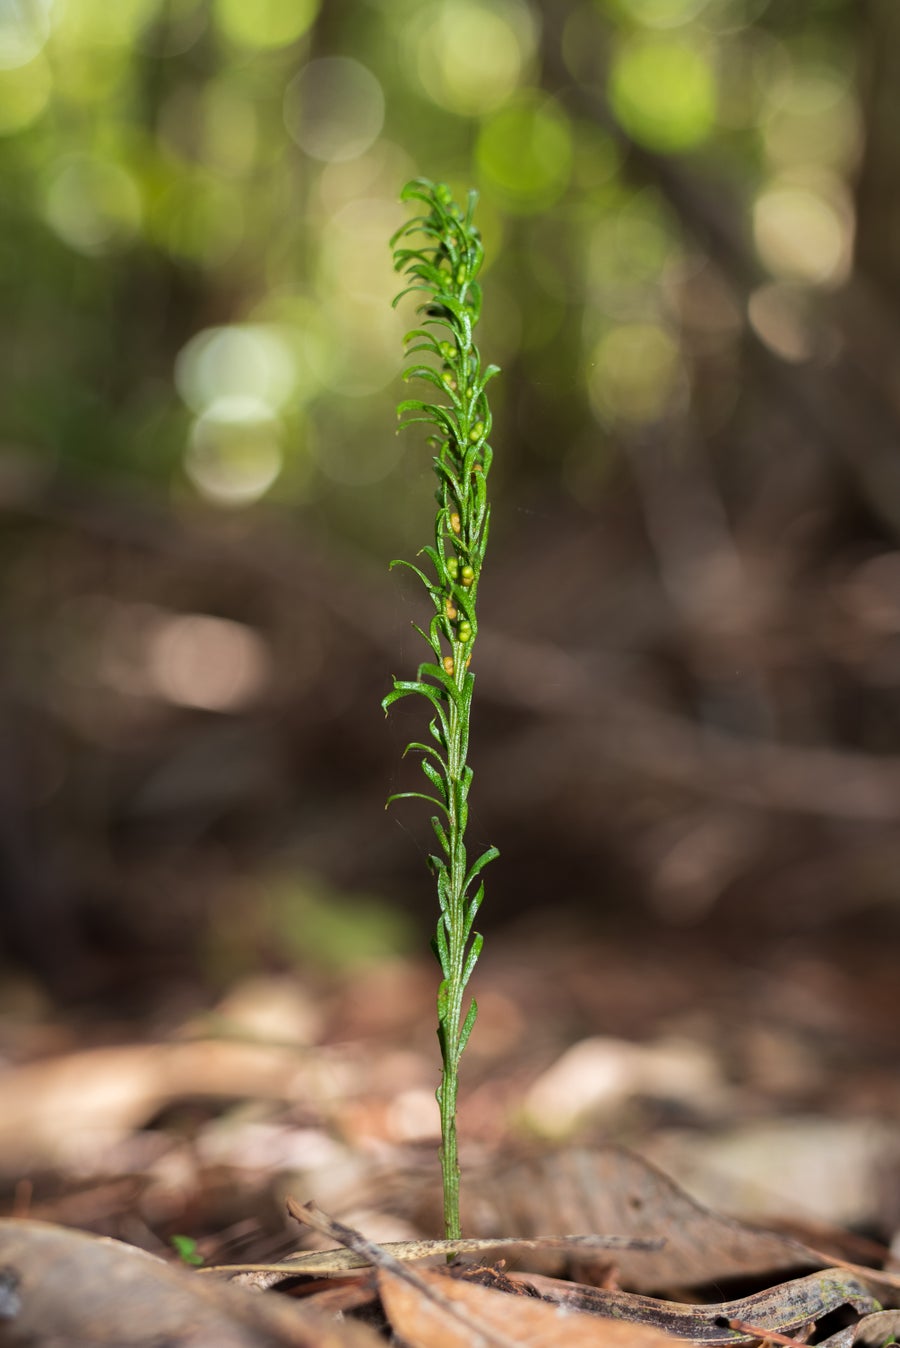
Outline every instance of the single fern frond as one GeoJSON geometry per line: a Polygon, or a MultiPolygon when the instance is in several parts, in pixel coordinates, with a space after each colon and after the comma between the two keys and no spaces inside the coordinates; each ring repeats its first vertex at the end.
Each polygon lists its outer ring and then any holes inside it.
{"type": "Polygon", "coordinates": [[[469,793],[473,774],[467,758],[474,678],[470,665],[478,631],[477,600],[489,530],[487,479],[491,464],[491,414],[485,387],[500,370],[491,364],[483,369],[472,335],[481,313],[482,293],[477,278],[484,257],[481,237],[472,220],[478,194],[470,191],[465,212],[454,203],[449,187],[418,178],[405,186],[401,200],[421,202],[427,211],[406,223],[391,239],[395,268],[409,281],[393,303],[412,293],[423,297],[418,309],[420,324],[405,336],[406,356],[416,357],[403,373],[406,380],[421,380],[436,389],[441,401],[408,398],[398,405],[401,428],[422,422],[432,427],[433,463],[438,482],[434,543],[421,549],[434,575],[405,560],[390,563],[411,569],[427,591],[435,611],[427,629],[415,627],[432,653],[410,680],[394,678],[392,691],[382,700],[385,711],[399,699],[416,693],[429,703],[432,745],[414,741],[406,748],[421,754],[420,765],[431,790],[398,792],[389,801],[416,796],[430,802],[438,811],[431,820],[440,851],[428,858],[436,880],[440,913],[432,945],[443,972],[438,994],[438,1031],[443,1068],[437,1094],[440,1111],[445,1233],[448,1239],[459,1238],[459,1173],[456,1122],[459,1062],[477,1016],[474,998],[463,1011],[466,986],[482,947],[482,936],[472,928],[485,892],[480,872],[499,853],[490,846],[470,866],[465,845],[469,793]],[[408,241],[422,235],[418,247],[408,241]]]}

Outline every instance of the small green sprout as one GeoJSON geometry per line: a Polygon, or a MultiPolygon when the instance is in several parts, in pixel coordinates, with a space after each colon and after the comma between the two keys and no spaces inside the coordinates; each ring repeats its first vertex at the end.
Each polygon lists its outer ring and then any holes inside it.
{"type": "Polygon", "coordinates": [[[187,1265],[199,1267],[205,1263],[204,1257],[199,1253],[196,1240],[192,1237],[182,1234],[175,1234],[170,1237],[171,1243],[180,1260],[187,1265]]]}
{"type": "Polygon", "coordinates": [[[469,668],[478,631],[476,602],[487,540],[490,513],[486,485],[492,454],[488,439],[492,419],[484,387],[499,370],[493,364],[483,369],[473,335],[483,301],[477,278],[484,250],[472,217],[478,194],[470,191],[466,212],[453,202],[449,187],[420,178],[406,185],[401,200],[423,202],[427,212],[406,223],[391,239],[395,268],[410,280],[394,304],[411,292],[423,292],[422,323],[405,338],[407,355],[433,356],[439,364],[415,362],[404,371],[404,379],[421,379],[437,388],[442,401],[403,400],[398,407],[402,427],[422,421],[438,432],[429,438],[438,482],[434,544],[421,549],[433,568],[433,579],[412,562],[394,561],[416,573],[436,610],[427,631],[415,626],[434,656],[419,665],[415,679],[393,679],[393,689],[382,701],[386,711],[398,699],[417,693],[429,703],[433,744],[413,742],[406,748],[421,754],[421,769],[435,794],[407,790],[389,799],[422,798],[438,809],[431,821],[441,852],[428,858],[436,880],[440,914],[432,947],[443,971],[437,999],[442,1075],[436,1094],[440,1110],[445,1233],[448,1239],[459,1238],[459,1172],[456,1121],[459,1062],[478,1014],[474,998],[463,1012],[464,992],[481,950],[483,937],[472,929],[485,892],[480,872],[499,853],[489,846],[470,866],[464,842],[473,769],[466,764],[474,677],[469,668]],[[397,245],[415,235],[425,236],[418,247],[397,245]]]}

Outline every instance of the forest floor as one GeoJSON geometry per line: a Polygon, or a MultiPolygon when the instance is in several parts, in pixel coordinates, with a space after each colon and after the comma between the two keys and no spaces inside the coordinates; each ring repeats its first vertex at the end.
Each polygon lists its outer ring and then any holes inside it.
{"type": "Polygon", "coordinates": [[[480,1014],[464,1064],[460,1115],[464,1233],[484,1239],[589,1235],[662,1243],[665,1251],[517,1247],[467,1252],[448,1270],[402,1275],[410,1250],[392,1246],[385,1265],[355,1273],[345,1264],[283,1267],[287,1256],[346,1243],[330,1219],[380,1245],[440,1237],[433,968],[429,962],[390,961],[339,974],[260,975],[236,985],[208,1009],[169,1001],[138,1026],[95,1014],[54,1014],[26,981],[6,980],[0,1022],[0,1217],[0,1343],[168,1343],[365,1345],[381,1340],[425,1345],[561,1341],[540,1316],[561,1310],[591,1322],[585,1343],[604,1343],[629,1320],[622,1343],[651,1344],[661,1331],[695,1342],[807,1341],[820,1343],[837,1332],[886,1339],[898,1326],[868,1323],[876,1306],[900,1305],[900,1262],[887,1249],[900,1228],[900,1051],[897,946],[863,929],[761,944],[705,942],[685,932],[648,942],[634,935],[587,943],[574,927],[551,936],[536,920],[493,940],[472,982],[480,1014]],[[75,1238],[75,1231],[116,1238],[129,1248],[124,1272],[106,1263],[126,1248],[75,1238]],[[841,1312],[821,1270],[836,1265],[846,1273],[841,1312]],[[205,1277],[186,1263],[268,1267],[205,1277]],[[636,1292],[659,1297],[649,1321],[629,1308],[636,1292]],[[255,1287],[252,1315],[227,1279],[255,1287]],[[852,1286],[851,1265],[882,1270],[852,1286]],[[595,1307],[589,1289],[628,1304],[595,1307]],[[507,1297],[497,1321],[483,1297],[507,1297]],[[510,1292],[529,1320],[510,1320],[510,1292]],[[181,1305],[189,1283],[205,1300],[181,1305]],[[698,1306],[681,1327],[667,1318],[698,1306]],[[136,1260],[132,1246],[159,1258],[136,1260]]]}

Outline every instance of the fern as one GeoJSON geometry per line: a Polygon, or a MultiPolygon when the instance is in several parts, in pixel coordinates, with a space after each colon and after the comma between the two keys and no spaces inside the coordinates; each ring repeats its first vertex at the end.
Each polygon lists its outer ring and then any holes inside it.
{"type": "Polygon", "coordinates": [[[398,404],[401,428],[421,422],[432,427],[433,464],[438,481],[434,541],[420,552],[430,565],[430,574],[410,561],[392,561],[415,572],[435,608],[427,629],[414,625],[431,653],[409,680],[394,678],[392,691],[382,701],[386,712],[395,701],[415,693],[429,703],[431,743],[412,741],[405,752],[417,752],[429,790],[397,792],[389,801],[412,797],[427,800],[436,810],[431,821],[439,848],[428,860],[435,877],[440,911],[432,946],[442,971],[437,1003],[442,1070],[437,1096],[440,1111],[445,1233],[448,1239],[459,1238],[459,1171],[456,1121],[459,1063],[478,1014],[474,998],[464,1007],[466,987],[482,947],[482,936],[473,928],[484,894],[481,871],[499,853],[491,846],[469,864],[465,841],[472,770],[467,761],[474,678],[470,665],[478,631],[477,598],[488,537],[490,513],[486,488],[492,453],[488,440],[492,422],[485,386],[500,371],[493,364],[483,368],[472,336],[480,315],[482,294],[477,278],[483,259],[483,247],[472,217],[478,194],[469,192],[466,212],[454,203],[449,187],[418,178],[405,186],[401,200],[421,202],[428,212],[411,219],[391,239],[395,267],[409,282],[393,303],[412,293],[424,296],[418,310],[421,324],[407,334],[405,380],[422,380],[436,389],[436,400],[407,399],[398,404]],[[422,235],[417,247],[409,241],[422,235]]]}

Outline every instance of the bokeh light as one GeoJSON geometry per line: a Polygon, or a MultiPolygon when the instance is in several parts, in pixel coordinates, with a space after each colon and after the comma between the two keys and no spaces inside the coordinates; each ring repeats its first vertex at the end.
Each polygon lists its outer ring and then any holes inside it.
{"type": "Polygon", "coordinates": [[[814,328],[804,302],[804,292],[782,282],[770,282],[754,290],[749,299],[747,309],[750,324],[759,337],[771,351],[787,362],[798,363],[809,359],[815,352],[814,328]]]}
{"type": "Polygon", "coordinates": [[[814,164],[835,169],[851,168],[856,163],[861,145],[860,110],[850,87],[849,76],[820,64],[797,68],[789,67],[767,87],[762,114],[764,144],[767,157],[774,168],[782,170],[814,164]]]}
{"type": "Polygon", "coordinates": [[[519,95],[486,120],[479,135],[476,148],[478,164],[486,182],[509,211],[529,213],[545,209],[560,197],[569,180],[573,156],[571,123],[553,100],[530,91],[519,95]]]}
{"type": "Polygon", "coordinates": [[[323,385],[346,396],[365,397],[382,389],[397,378],[396,351],[409,324],[408,317],[392,309],[386,301],[398,287],[386,242],[403,218],[396,203],[373,199],[357,199],[348,202],[332,216],[323,237],[319,284],[336,341],[336,349],[327,369],[322,370],[323,385]]]}
{"type": "Polygon", "coordinates": [[[348,298],[358,300],[371,300],[381,303],[396,285],[396,275],[392,266],[390,250],[384,244],[403,220],[403,212],[396,203],[381,200],[357,198],[348,202],[331,217],[323,244],[323,270],[329,287],[343,290],[348,298]]]}
{"type": "Polygon", "coordinates": [[[849,204],[841,200],[837,184],[831,184],[831,194],[789,181],[776,181],[761,192],[756,201],[753,213],[754,238],[762,261],[776,277],[823,286],[835,286],[845,279],[849,269],[852,243],[852,217],[849,204]]]}
{"type": "Polygon", "coordinates": [[[404,217],[398,200],[398,186],[416,175],[416,163],[405,148],[380,136],[364,154],[352,160],[334,161],[323,165],[318,175],[317,194],[327,215],[332,216],[344,206],[354,201],[379,198],[390,201],[396,212],[397,227],[404,217]]]}
{"type": "Polygon", "coordinates": [[[338,334],[335,330],[330,309],[304,290],[288,287],[270,292],[251,314],[252,319],[270,331],[276,332],[279,341],[291,354],[294,383],[292,401],[299,405],[310,400],[324,388],[333,386],[342,358],[338,334]]]}
{"type": "Polygon", "coordinates": [[[141,224],[142,206],[139,188],[131,174],[118,163],[85,155],[70,156],[56,166],[46,187],[44,212],[48,222],[60,237],[75,250],[90,255],[107,253],[125,245],[135,236],[141,224]]]}
{"type": "Polygon", "coordinates": [[[605,312],[621,317],[634,316],[635,307],[644,310],[648,293],[655,308],[657,291],[664,268],[674,253],[675,241],[656,197],[649,193],[638,193],[625,198],[619,208],[600,215],[588,234],[586,278],[590,296],[595,304],[605,312]]]}
{"type": "Polygon", "coordinates": [[[43,50],[58,12],[57,0],[34,0],[26,5],[7,0],[0,9],[0,71],[14,69],[28,64],[43,50]]]}
{"type": "Polygon", "coordinates": [[[407,28],[404,42],[423,88],[436,104],[461,116],[481,116],[496,109],[506,102],[531,69],[536,41],[535,21],[532,11],[518,0],[440,0],[422,7],[407,28]]]}
{"type": "Polygon", "coordinates": [[[204,330],[188,341],[175,362],[175,382],[182,399],[195,414],[185,454],[185,471],[199,492],[214,504],[233,507],[247,506],[264,496],[278,479],[284,466],[286,433],[281,413],[295,398],[298,382],[298,364],[289,326],[265,324],[239,324],[204,330]]]}
{"type": "Polygon", "coordinates": [[[260,697],[271,675],[271,660],[267,645],[258,633],[245,624],[200,613],[160,614],[147,630],[145,667],[149,691],[174,705],[220,713],[240,711],[260,697]]]}
{"type": "Polygon", "coordinates": [[[716,82],[710,50],[685,38],[634,34],[622,40],[614,56],[610,72],[609,95],[612,108],[620,124],[637,142],[655,150],[670,153],[690,150],[703,142],[714,130],[716,115],[716,82]]]}
{"type": "Polygon", "coordinates": [[[82,594],[64,604],[58,618],[70,656],[65,662],[67,677],[85,686],[96,682],[126,698],[154,699],[177,706],[221,713],[235,713],[245,709],[264,693],[273,673],[269,643],[250,625],[205,613],[175,612],[158,604],[115,599],[101,594],[82,594]]]}
{"type": "Polygon", "coordinates": [[[252,4],[244,0],[215,0],[215,16],[220,29],[232,42],[246,48],[264,50],[284,47],[297,41],[309,30],[319,10],[319,0],[253,0],[252,4]]]}
{"type": "MultiPolygon", "coordinates": [[[[426,318],[391,266],[390,236],[420,208],[397,198],[416,176],[446,181],[457,201],[475,186],[485,253],[479,351],[503,373],[491,387],[495,545],[484,598],[500,625],[473,667],[485,690],[483,835],[521,825],[498,894],[498,922],[516,914],[521,878],[564,892],[589,907],[601,889],[615,938],[618,899],[684,924],[719,908],[702,940],[736,942],[742,915],[760,894],[805,960],[824,929],[805,898],[838,911],[898,892],[895,829],[855,831],[854,816],[895,823],[900,722],[900,458],[891,451],[900,400],[896,211],[890,0],[566,0],[350,0],[0,0],[1,275],[7,317],[0,487],[4,510],[4,734],[12,814],[24,845],[9,859],[64,921],[38,930],[34,975],[44,1039],[44,955],[56,949],[95,1006],[130,981],[126,940],[151,983],[196,1008],[227,969],[307,956],[310,929],[369,886],[413,896],[405,861],[374,840],[385,789],[378,701],[393,668],[415,670],[422,595],[385,571],[389,557],[415,557],[434,518],[433,446],[421,424],[397,434],[397,401],[434,396],[420,378],[404,383],[403,335],[426,318]],[[285,893],[258,917],[273,845],[339,878],[321,888],[287,868],[285,893]],[[497,771],[507,748],[517,763],[523,732],[540,760],[536,774],[497,771]],[[83,912],[84,968],[66,919],[83,912]],[[191,959],[204,971],[197,997],[181,979],[191,959]],[[584,734],[570,713],[583,687],[584,734]],[[167,922],[181,945],[154,944],[167,922]]],[[[346,914],[316,949],[344,949],[346,914]]],[[[407,1132],[419,1136],[417,1080],[407,1132]]]]}
{"type": "Polygon", "coordinates": [[[380,134],[384,122],[385,100],[380,83],[366,67],[351,57],[322,57],[307,64],[289,84],[284,98],[284,117],[288,132],[300,148],[313,159],[328,162],[352,160],[364,154],[380,134]]]}
{"type": "Polygon", "coordinates": [[[648,28],[666,29],[681,26],[696,17],[708,4],[710,0],[614,0],[615,6],[624,16],[648,28]]]}
{"type": "Polygon", "coordinates": [[[258,501],[275,483],[283,467],[282,426],[267,404],[248,395],[226,395],[213,402],[193,423],[185,456],[185,471],[198,491],[212,503],[227,507],[243,507],[258,501]]]}
{"type": "Polygon", "coordinates": [[[44,113],[50,101],[52,90],[52,79],[49,65],[43,54],[39,53],[29,62],[0,70],[0,135],[8,136],[27,129],[44,113]]]}
{"type": "Polygon", "coordinates": [[[600,339],[593,349],[588,375],[591,404],[601,422],[607,423],[618,420],[634,424],[652,423],[671,409],[673,398],[683,379],[678,344],[659,324],[635,323],[615,326],[600,339]]]}
{"type": "Polygon", "coordinates": [[[246,324],[207,329],[191,338],[179,354],[175,368],[176,387],[187,405],[197,414],[205,413],[211,405],[230,396],[249,399],[273,412],[280,410],[292,396],[298,379],[293,354],[283,334],[276,327],[246,324]]]}
{"type": "Polygon", "coordinates": [[[228,176],[241,176],[253,167],[260,145],[259,114],[253,101],[242,93],[235,81],[221,78],[208,82],[203,92],[202,109],[202,121],[204,133],[204,158],[208,166],[228,176]]]}
{"type": "Polygon", "coordinates": [[[62,7],[58,33],[65,46],[127,47],[136,42],[145,28],[156,16],[160,8],[160,0],[117,0],[113,5],[106,0],[74,0],[62,7]]]}
{"type": "Polygon", "coordinates": [[[120,97],[128,85],[128,61],[131,55],[130,49],[85,45],[69,40],[63,32],[57,32],[47,54],[53,58],[53,81],[60,107],[73,111],[80,109],[97,110],[102,120],[102,109],[109,106],[110,101],[120,97]]]}

